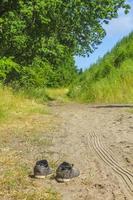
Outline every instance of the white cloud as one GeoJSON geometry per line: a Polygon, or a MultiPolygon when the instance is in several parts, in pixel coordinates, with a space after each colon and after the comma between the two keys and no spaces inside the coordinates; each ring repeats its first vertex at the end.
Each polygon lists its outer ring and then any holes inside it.
{"type": "Polygon", "coordinates": [[[102,43],[96,51],[92,54],[91,54],[89,58],[87,57],[77,57],[75,58],[77,66],[80,68],[84,68],[84,69],[88,67],[89,65],[95,63],[98,58],[103,56],[107,51],[111,50],[112,47],[125,36],[129,34],[132,30],[133,32],[133,0],[128,0],[127,2],[131,5],[132,9],[130,11],[126,16],[121,8],[119,11],[119,17],[110,21],[111,22],[107,25],[104,25],[104,29],[106,30],[107,34],[105,38],[104,38],[102,43]]]}
{"type": "Polygon", "coordinates": [[[131,8],[130,12],[126,15],[125,15],[123,10],[121,9],[119,12],[119,17],[115,19],[112,19],[108,25],[104,25],[104,29],[106,30],[107,35],[112,37],[113,36],[117,35],[118,34],[123,34],[121,35],[125,34],[124,35],[129,33],[129,32],[133,31],[133,1],[131,2],[130,0],[129,4],[130,3],[131,8]]]}

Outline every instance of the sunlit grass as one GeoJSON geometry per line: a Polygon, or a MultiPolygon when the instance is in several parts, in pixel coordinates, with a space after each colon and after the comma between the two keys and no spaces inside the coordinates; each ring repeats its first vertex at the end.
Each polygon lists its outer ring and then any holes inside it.
{"type": "Polygon", "coordinates": [[[88,69],[79,76],[79,78],[70,88],[69,96],[74,99],[78,101],[84,102],[95,103],[133,103],[133,44],[133,32],[126,37],[125,37],[119,42],[115,45],[115,47],[102,58],[98,59],[96,63],[94,64],[88,69]]]}
{"type": "Polygon", "coordinates": [[[9,149],[3,149],[1,153],[0,161],[1,165],[0,184],[0,189],[1,187],[0,194],[0,199],[22,200],[43,200],[41,199],[48,200],[56,200],[60,199],[60,197],[52,188],[44,187],[44,185],[41,181],[41,184],[34,180],[29,177],[28,176],[31,170],[29,167],[28,162],[22,158],[22,156],[16,151],[12,151],[9,149]],[[6,166],[5,168],[2,166],[6,166]]]}
{"type": "Polygon", "coordinates": [[[102,78],[99,77],[98,81],[90,77],[95,75],[95,71],[91,74],[88,70],[87,76],[80,84],[80,82],[71,89],[70,90],[70,96],[75,99],[75,100],[80,102],[97,103],[129,103],[129,104],[133,103],[133,62],[127,60],[127,61],[123,63],[121,67],[118,69],[113,69],[110,74],[102,78]]]}
{"type": "Polygon", "coordinates": [[[0,122],[7,120],[11,120],[15,118],[20,116],[23,117],[27,115],[34,114],[46,114],[48,111],[45,105],[39,104],[33,99],[32,100],[25,97],[25,96],[21,94],[23,93],[19,94],[14,94],[12,90],[13,89],[5,88],[7,87],[1,88],[0,86],[0,122]]]}
{"type": "Polygon", "coordinates": [[[49,98],[49,99],[58,101],[59,102],[69,102],[68,96],[67,96],[69,89],[67,88],[46,88],[46,90],[45,90],[47,95],[49,98]]]}
{"type": "Polygon", "coordinates": [[[48,151],[48,149],[52,144],[52,130],[54,126],[54,117],[48,114],[47,108],[44,104],[38,103],[33,99],[27,99],[23,93],[15,93],[10,89],[1,87],[0,90],[0,148],[0,199],[21,200],[59,200],[60,196],[53,187],[47,184],[43,181],[34,179],[29,176],[33,174],[33,168],[36,160],[41,159],[48,159],[50,163],[54,163],[51,157],[47,158],[47,155],[44,154],[44,151],[48,151]]]}

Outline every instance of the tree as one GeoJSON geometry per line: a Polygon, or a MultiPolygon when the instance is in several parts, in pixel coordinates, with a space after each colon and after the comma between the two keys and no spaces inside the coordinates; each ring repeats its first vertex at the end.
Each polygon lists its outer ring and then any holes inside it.
{"type": "Polygon", "coordinates": [[[61,64],[67,55],[83,55],[88,54],[93,51],[100,42],[105,35],[105,32],[102,26],[103,23],[107,23],[113,18],[118,17],[118,8],[124,8],[126,13],[127,13],[130,7],[125,2],[125,0],[27,0],[1,0],[0,9],[0,56],[13,56],[18,63],[25,64],[31,64],[33,60],[36,56],[40,57],[44,61],[46,61],[57,67],[57,66],[61,64]]]}

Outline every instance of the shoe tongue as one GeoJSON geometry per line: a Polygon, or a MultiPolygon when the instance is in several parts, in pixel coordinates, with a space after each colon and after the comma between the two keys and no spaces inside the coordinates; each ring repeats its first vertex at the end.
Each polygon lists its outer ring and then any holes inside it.
{"type": "Polygon", "coordinates": [[[37,161],[37,165],[48,167],[48,163],[47,160],[39,160],[41,161],[37,161]]]}
{"type": "Polygon", "coordinates": [[[66,162],[63,162],[61,165],[62,170],[69,169],[69,170],[72,169],[72,165],[66,162]]]}

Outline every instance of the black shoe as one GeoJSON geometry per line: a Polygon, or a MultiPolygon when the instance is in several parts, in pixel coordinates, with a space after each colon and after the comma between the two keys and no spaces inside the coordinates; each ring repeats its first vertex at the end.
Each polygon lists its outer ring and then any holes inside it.
{"type": "Polygon", "coordinates": [[[62,162],[64,163],[60,164],[56,171],[56,180],[59,182],[65,182],[70,181],[70,179],[74,178],[80,175],[80,174],[79,170],[74,167],[74,165],[66,162],[62,162]]]}
{"type": "Polygon", "coordinates": [[[52,174],[52,171],[49,166],[47,160],[39,160],[41,161],[37,161],[35,166],[34,169],[34,177],[37,178],[45,178],[47,176],[52,174]]]}

